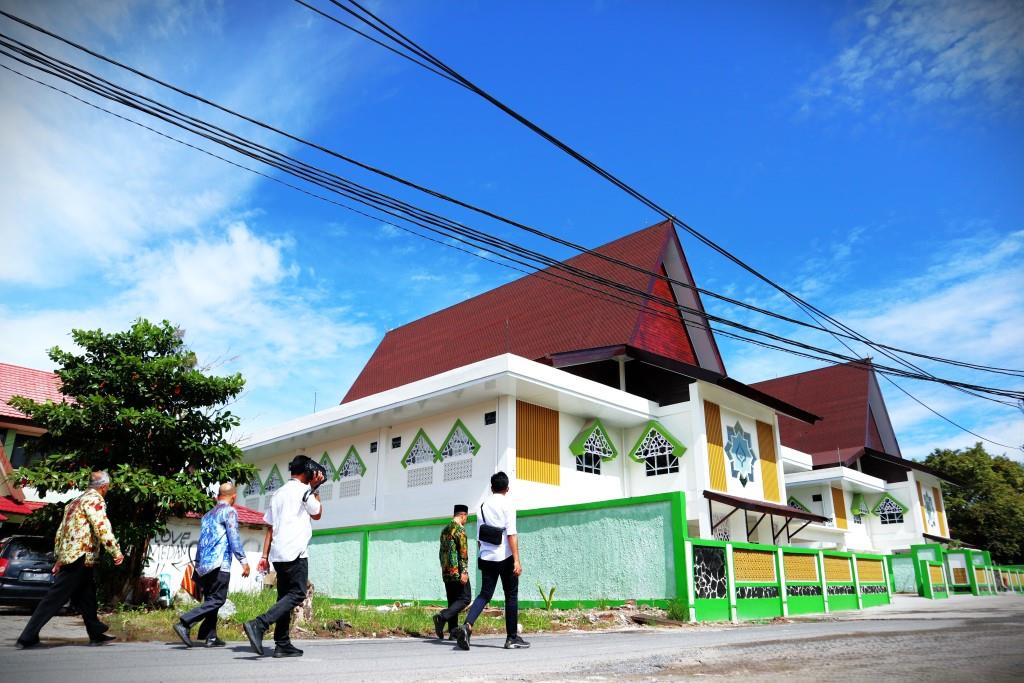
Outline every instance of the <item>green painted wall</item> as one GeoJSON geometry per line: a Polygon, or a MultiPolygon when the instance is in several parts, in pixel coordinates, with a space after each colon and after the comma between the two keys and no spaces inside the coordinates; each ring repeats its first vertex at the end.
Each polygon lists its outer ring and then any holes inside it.
{"type": "Polygon", "coordinates": [[[445,596],[438,556],[440,532],[444,525],[421,526],[370,531],[367,574],[366,599],[410,600],[444,600],[445,596]]]}
{"type": "Polygon", "coordinates": [[[730,620],[730,614],[728,598],[704,599],[699,598],[694,600],[695,613],[697,621],[726,621],[730,620]]]}
{"type": "Polygon", "coordinates": [[[309,580],[313,583],[318,594],[327,595],[337,598],[357,599],[359,596],[362,532],[356,533],[314,537],[311,542],[309,552],[309,580]]]}
{"type": "Polygon", "coordinates": [[[787,601],[788,613],[792,615],[824,613],[824,599],[820,596],[788,596],[787,601]]]}
{"type": "Polygon", "coordinates": [[[829,605],[830,611],[835,611],[854,610],[858,609],[857,595],[829,595],[829,605]]]}
{"type": "Polygon", "coordinates": [[[741,620],[746,619],[761,619],[777,617],[782,615],[781,599],[777,598],[758,598],[754,599],[739,599],[736,601],[737,609],[737,618],[741,620]]]}
{"type": "Polygon", "coordinates": [[[862,595],[862,603],[865,608],[870,607],[889,604],[890,600],[887,593],[870,593],[862,595]]]}

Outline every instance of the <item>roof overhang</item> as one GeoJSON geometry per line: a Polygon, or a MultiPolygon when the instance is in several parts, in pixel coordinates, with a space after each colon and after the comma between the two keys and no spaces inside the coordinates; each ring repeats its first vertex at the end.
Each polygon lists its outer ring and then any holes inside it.
{"type": "Polygon", "coordinates": [[[768,394],[720,373],[698,366],[685,363],[629,345],[624,344],[552,354],[540,360],[557,368],[620,358],[624,358],[654,366],[694,380],[701,380],[715,385],[773,409],[775,411],[810,424],[820,420],[820,417],[776,398],[768,394]]]}
{"type": "Polygon", "coordinates": [[[750,499],[730,495],[714,491],[705,490],[702,495],[710,501],[717,502],[748,511],[820,523],[826,522],[829,518],[807,512],[785,505],[750,499]]]}
{"type": "Polygon", "coordinates": [[[849,467],[864,458],[871,458],[907,471],[919,471],[951,484],[961,485],[961,483],[941,473],[935,469],[922,463],[893,455],[867,447],[853,449],[844,449],[836,462],[818,464],[813,467],[817,470],[832,468],[837,466],[849,467]]]}
{"type": "Polygon", "coordinates": [[[841,482],[851,491],[862,493],[884,493],[886,489],[886,484],[884,480],[847,467],[839,466],[833,466],[826,468],[813,469],[807,472],[802,472],[785,475],[786,487],[841,482]]]}
{"type": "Polygon", "coordinates": [[[648,400],[513,354],[504,354],[346,403],[283,423],[242,439],[240,445],[248,460],[258,460],[285,450],[302,448],[387,427],[393,424],[447,412],[506,395],[555,409],[598,417],[607,425],[629,427],[644,424],[655,412],[657,405],[648,400]]]}

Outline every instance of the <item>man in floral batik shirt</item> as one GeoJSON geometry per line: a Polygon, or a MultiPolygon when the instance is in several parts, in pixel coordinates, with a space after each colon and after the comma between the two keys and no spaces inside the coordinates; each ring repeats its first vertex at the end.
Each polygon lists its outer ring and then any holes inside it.
{"type": "Polygon", "coordinates": [[[458,614],[472,602],[472,595],[468,571],[468,545],[465,527],[468,516],[468,505],[455,505],[452,521],[441,531],[439,557],[443,580],[445,585],[448,607],[433,617],[436,635],[441,640],[444,636],[444,627],[447,622],[450,636],[458,626],[458,614]]]}
{"type": "Polygon", "coordinates": [[[189,633],[191,626],[199,621],[198,639],[204,647],[222,647],[227,643],[217,637],[216,630],[218,611],[226,602],[230,580],[230,572],[233,558],[237,558],[242,567],[242,577],[249,577],[250,569],[238,531],[238,515],[234,507],[237,497],[236,486],[229,482],[220,486],[216,505],[204,515],[201,521],[200,534],[195,562],[195,571],[202,589],[204,602],[192,610],[182,615],[173,629],[185,646],[191,648],[194,644],[189,633]]]}
{"type": "Polygon", "coordinates": [[[105,634],[109,627],[99,621],[97,614],[96,591],[93,569],[103,547],[113,556],[115,565],[120,565],[124,559],[107,518],[104,498],[110,487],[110,478],[106,472],[98,471],[91,474],[88,489],[80,496],[66,505],[63,520],[56,534],[55,547],[56,562],[53,568],[54,578],[47,595],[42,599],[16,643],[18,650],[39,645],[39,632],[69,599],[82,616],[92,645],[100,645],[115,638],[105,634]]]}

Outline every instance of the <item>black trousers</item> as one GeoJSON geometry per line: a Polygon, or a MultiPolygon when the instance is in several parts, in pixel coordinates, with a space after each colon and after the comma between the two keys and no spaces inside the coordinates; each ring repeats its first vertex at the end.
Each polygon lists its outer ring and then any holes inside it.
{"type": "Polygon", "coordinates": [[[198,640],[204,641],[216,637],[216,626],[219,610],[224,604],[227,598],[230,579],[230,572],[215,570],[197,578],[201,587],[204,600],[202,604],[184,614],[179,618],[186,627],[190,627],[195,623],[201,621],[197,636],[198,640]]]}
{"type": "Polygon", "coordinates": [[[308,558],[299,558],[289,562],[274,562],[273,566],[277,576],[277,587],[278,601],[265,613],[256,619],[265,631],[274,623],[274,640],[277,645],[290,643],[289,633],[292,610],[303,603],[307,593],[308,565],[308,558]]]}
{"type": "Polygon", "coordinates": [[[514,560],[511,556],[502,561],[497,562],[479,559],[478,566],[482,575],[482,586],[481,591],[472,604],[466,619],[467,624],[472,625],[492,598],[497,584],[500,578],[505,598],[505,604],[504,611],[507,636],[511,637],[518,634],[518,591],[519,577],[514,574],[514,560]]]}
{"type": "Polygon", "coordinates": [[[99,621],[97,614],[96,587],[92,567],[85,566],[85,555],[72,563],[61,567],[47,593],[37,606],[18,640],[24,643],[35,643],[39,638],[39,633],[49,620],[54,617],[68,600],[81,614],[90,639],[95,639],[106,631],[108,627],[99,621]]]}
{"type": "Polygon", "coordinates": [[[469,580],[464,584],[459,581],[444,581],[448,607],[440,612],[441,619],[447,623],[450,632],[454,631],[458,625],[458,616],[472,601],[472,592],[469,580]]]}

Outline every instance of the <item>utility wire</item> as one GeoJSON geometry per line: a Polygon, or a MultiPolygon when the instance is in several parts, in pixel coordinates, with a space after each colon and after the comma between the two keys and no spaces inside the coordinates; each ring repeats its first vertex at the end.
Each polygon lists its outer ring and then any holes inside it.
{"type": "MultiPolygon", "coordinates": [[[[251,152],[240,148],[236,145],[230,142],[219,140],[205,131],[198,131],[182,126],[179,121],[174,121],[163,115],[150,109],[140,108],[138,103],[112,94],[108,91],[97,88],[92,84],[94,89],[92,91],[95,93],[126,105],[131,106],[147,113],[158,116],[168,122],[200,135],[206,138],[224,145],[235,151],[252,156],[251,152]]],[[[761,334],[788,344],[792,344],[797,346],[827,354],[848,362],[856,362],[860,359],[846,357],[830,351],[824,350],[780,337],[775,335],[751,328],[745,328],[756,334],[761,334]]],[[[310,175],[296,172],[296,169],[288,167],[277,161],[276,167],[311,182],[318,183],[333,191],[338,191],[337,187],[332,187],[323,183],[322,178],[311,177],[310,175]]],[[[606,279],[598,280],[606,285],[634,294],[642,298],[650,298],[650,295],[643,291],[635,290],[631,291],[617,282],[606,279]]],[[[1016,396],[1016,394],[1009,394],[1004,390],[985,387],[984,390],[1001,395],[1011,395],[1016,396]]],[[[915,376],[902,371],[882,366],[877,366],[882,369],[893,372],[902,376],[915,376]]],[[[50,71],[45,72],[67,79],[69,73],[66,69],[63,74],[50,71]]],[[[667,300],[660,300],[662,304],[670,307],[679,308],[675,303],[667,300]]],[[[595,276],[584,271],[575,272],[582,277],[590,277],[594,280],[595,276]]],[[[950,380],[941,380],[945,383],[948,383],[972,387],[978,386],[954,382],[950,380]]],[[[389,210],[385,212],[408,221],[408,216],[398,216],[389,210]]],[[[22,50],[22,53],[30,57],[37,56],[35,53],[22,50]]],[[[18,60],[31,66],[38,69],[38,65],[26,62],[18,58],[18,60]]],[[[568,264],[561,264],[556,261],[553,265],[564,268],[568,264]]],[[[274,164],[274,160],[270,159],[259,159],[267,163],[274,164]]],[[[78,82],[79,87],[87,87],[91,84],[85,84],[78,82]]],[[[364,201],[365,197],[354,197],[359,201],[364,201]]],[[[521,253],[534,254],[526,250],[521,250],[521,253]]],[[[723,321],[727,324],[736,324],[729,321],[723,321]]],[[[10,45],[5,43],[5,47],[11,47],[10,45]]],[[[429,226],[425,226],[429,229],[434,229],[429,226]]],[[[10,57],[10,53],[4,53],[10,57]]],[[[99,77],[93,77],[99,80],[99,77]]],[[[285,156],[277,153],[280,156],[285,156]]]]}
{"type": "MultiPolygon", "coordinates": [[[[850,351],[855,352],[841,337],[858,340],[879,351],[884,355],[912,369],[933,376],[929,372],[893,353],[900,350],[874,342],[810,304],[741,261],[619,179],[598,166],[566,144],[507,106],[449,67],[426,50],[355,0],[349,1],[370,19],[362,17],[336,0],[329,0],[336,6],[454,77],[460,85],[477,94],[593,171],[681,227],[693,236],[785,295],[819,325],[823,327],[819,315],[843,331],[827,330],[835,339],[850,351]]],[[[1019,448],[995,442],[967,429],[924,403],[887,376],[886,380],[909,397],[939,417],[966,432],[991,443],[1011,448],[1019,448]]],[[[962,387],[953,387],[972,396],[983,398],[989,398],[962,387]]],[[[1017,375],[1012,370],[1006,374],[1017,375]]],[[[925,355],[911,354],[921,358],[925,355]]]]}
{"type": "MultiPolygon", "coordinates": [[[[588,253],[609,262],[644,274],[754,312],[821,332],[831,332],[826,328],[780,314],[666,276],[588,248],[441,193],[297,136],[238,112],[154,77],[0,9],[1,15],[95,57],[178,93],[287,138],[408,187],[507,224],[584,253],[588,253]]],[[[1006,368],[999,368],[934,356],[879,344],[877,348],[891,350],[936,362],[988,372],[1024,377],[1024,371],[1006,368]]],[[[856,335],[848,338],[862,340],[856,335]]],[[[695,314],[704,317],[702,311],[695,314]]],[[[349,28],[343,21],[338,23],[349,28]]]]}

